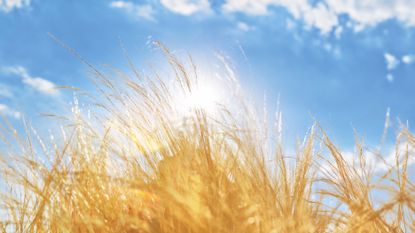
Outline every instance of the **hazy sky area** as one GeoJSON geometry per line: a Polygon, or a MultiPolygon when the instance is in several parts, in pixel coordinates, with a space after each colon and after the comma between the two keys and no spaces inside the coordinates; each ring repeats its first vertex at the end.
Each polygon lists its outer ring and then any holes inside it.
{"type": "Polygon", "coordinates": [[[61,108],[73,98],[69,91],[55,90],[55,86],[74,86],[88,89],[92,86],[85,66],[47,34],[52,34],[74,49],[94,65],[110,64],[116,67],[127,68],[127,63],[120,46],[121,41],[138,67],[146,68],[156,52],[147,42],[153,39],[159,40],[172,50],[184,54],[188,52],[194,56],[196,61],[207,63],[219,52],[228,56],[244,87],[262,101],[264,93],[271,109],[280,95],[285,130],[288,137],[300,137],[316,118],[337,143],[347,148],[354,144],[353,127],[370,143],[377,143],[380,139],[384,125],[386,113],[389,107],[393,127],[398,127],[398,118],[404,123],[415,124],[415,0],[382,1],[378,0],[162,0],[111,1],[95,0],[0,0],[0,112],[17,121],[24,115],[35,122],[41,112],[62,112],[61,108]]]}

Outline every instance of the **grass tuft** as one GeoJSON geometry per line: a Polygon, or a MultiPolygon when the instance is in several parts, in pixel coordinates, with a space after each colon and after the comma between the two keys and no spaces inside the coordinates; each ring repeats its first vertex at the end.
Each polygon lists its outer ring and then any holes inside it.
{"type": "Polygon", "coordinates": [[[62,131],[55,139],[43,140],[30,126],[22,136],[6,121],[1,127],[1,136],[4,145],[0,156],[0,209],[0,232],[85,232],[168,233],[185,232],[189,233],[208,232],[216,233],[345,232],[415,232],[415,187],[408,168],[414,160],[415,137],[405,128],[398,134],[394,154],[389,161],[369,151],[360,143],[356,142],[356,152],[351,159],[338,148],[318,125],[312,127],[304,142],[299,145],[294,156],[287,156],[280,138],[281,115],[277,114],[276,130],[260,117],[262,113],[243,98],[233,74],[225,63],[225,84],[229,93],[230,105],[217,104],[215,113],[194,106],[183,115],[174,96],[190,96],[201,85],[197,66],[183,63],[166,48],[158,44],[166,56],[174,75],[173,81],[155,75],[151,76],[142,75],[134,66],[131,75],[115,69],[109,76],[93,68],[95,82],[100,95],[88,115],[75,103],[71,116],[59,117],[62,131]]]}

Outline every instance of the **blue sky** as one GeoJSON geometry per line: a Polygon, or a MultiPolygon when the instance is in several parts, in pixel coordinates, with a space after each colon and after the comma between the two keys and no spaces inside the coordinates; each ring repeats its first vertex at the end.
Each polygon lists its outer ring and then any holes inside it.
{"type": "Polygon", "coordinates": [[[146,67],[156,52],[148,44],[149,39],[158,39],[174,51],[191,53],[197,61],[209,62],[216,51],[228,56],[244,87],[260,101],[265,92],[270,106],[280,97],[287,137],[300,137],[316,118],[337,143],[349,148],[354,144],[353,127],[370,143],[377,144],[382,134],[386,113],[389,108],[393,126],[398,127],[398,119],[410,126],[415,123],[415,91],[415,26],[415,0],[377,1],[367,0],[146,0],[107,1],[103,0],[73,1],[61,0],[0,0],[0,111],[12,119],[20,120],[23,115],[36,123],[41,112],[64,113],[64,107],[72,98],[70,93],[53,88],[59,86],[76,86],[87,90],[92,89],[85,66],[48,35],[53,34],[95,65],[110,64],[116,67],[126,67],[126,60],[120,47],[120,39],[139,67],[146,67]]]}

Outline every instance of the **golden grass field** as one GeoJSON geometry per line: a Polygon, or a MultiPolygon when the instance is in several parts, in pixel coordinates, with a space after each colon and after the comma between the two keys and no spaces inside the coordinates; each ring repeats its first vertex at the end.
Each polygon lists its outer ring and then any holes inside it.
{"type": "Polygon", "coordinates": [[[266,112],[248,102],[238,90],[238,82],[228,73],[227,87],[235,90],[228,93],[231,106],[217,105],[217,112],[213,115],[201,108],[194,108],[181,120],[177,120],[177,103],[173,100],[175,94],[190,95],[198,85],[197,66],[187,60],[182,62],[161,45],[175,77],[170,83],[156,74],[148,76],[140,73],[132,66],[128,74],[115,69],[109,76],[91,67],[100,96],[94,98],[94,108],[88,113],[75,104],[71,115],[55,117],[61,126],[59,135],[43,140],[30,125],[24,134],[18,134],[6,120],[2,124],[1,136],[3,143],[0,160],[1,171],[0,228],[2,232],[53,232],[200,233],[357,232],[415,232],[415,187],[408,169],[414,153],[415,137],[403,126],[397,134],[394,161],[382,161],[380,152],[370,152],[358,139],[351,163],[334,144],[317,123],[311,127],[303,142],[299,142],[294,154],[286,153],[280,133],[281,117],[278,113],[275,122],[267,122],[263,116],[266,112]],[[370,161],[375,157],[385,169],[375,169],[370,161]]]}

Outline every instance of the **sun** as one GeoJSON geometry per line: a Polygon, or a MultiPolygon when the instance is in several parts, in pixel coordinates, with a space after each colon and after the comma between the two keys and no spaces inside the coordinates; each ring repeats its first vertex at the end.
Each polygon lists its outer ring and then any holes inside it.
{"type": "Polygon", "coordinates": [[[225,102],[223,91],[223,86],[211,79],[209,80],[198,80],[198,82],[192,84],[191,90],[184,90],[177,92],[175,96],[174,105],[177,111],[179,118],[185,117],[186,118],[193,114],[196,111],[202,111],[206,114],[211,116],[215,115],[218,111],[220,105],[225,102]]]}
{"type": "Polygon", "coordinates": [[[185,107],[188,111],[201,110],[207,113],[211,114],[215,112],[218,106],[220,99],[221,94],[218,89],[213,87],[210,83],[200,83],[185,96],[184,103],[185,107]]]}

